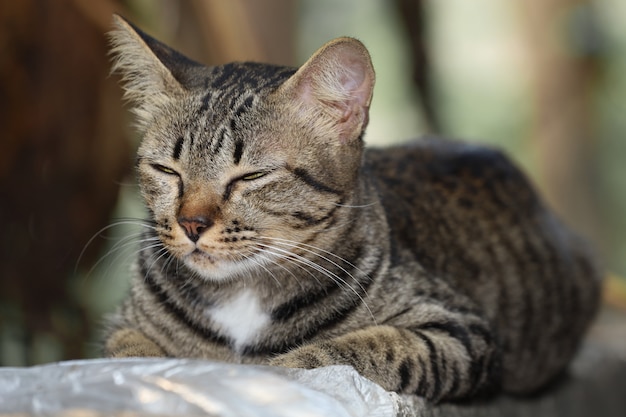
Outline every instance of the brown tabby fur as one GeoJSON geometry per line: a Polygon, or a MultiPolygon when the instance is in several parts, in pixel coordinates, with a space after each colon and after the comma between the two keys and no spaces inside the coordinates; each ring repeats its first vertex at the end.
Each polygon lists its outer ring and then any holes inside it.
{"type": "Polygon", "coordinates": [[[248,62],[208,68],[193,62],[136,29],[119,17],[112,38],[116,70],[122,74],[143,136],[137,162],[140,185],[149,213],[130,296],[111,319],[104,349],[107,356],[160,356],[204,358],[232,362],[308,368],[345,363],[388,390],[417,394],[433,401],[469,398],[502,389],[517,393],[535,391],[562,371],[575,352],[598,307],[600,275],[584,246],[544,207],[523,175],[498,151],[434,138],[388,149],[363,149],[363,136],[375,77],[367,50],[356,40],[344,37],[327,43],[298,70],[248,62]]]}

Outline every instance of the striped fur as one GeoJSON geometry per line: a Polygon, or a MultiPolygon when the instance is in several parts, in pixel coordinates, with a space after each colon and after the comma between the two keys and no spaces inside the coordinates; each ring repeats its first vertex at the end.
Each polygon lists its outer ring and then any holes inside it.
{"type": "Polygon", "coordinates": [[[364,150],[362,140],[375,76],[367,52],[357,40],[342,38],[327,44],[298,70],[244,62],[209,68],[191,62],[118,18],[113,38],[116,67],[122,72],[144,136],[138,154],[138,177],[150,213],[129,296],[110,320],[104,348],[106,356],[161,356],[205,358],[233,362],[309,368],[346,363],[388,390],[416,394],[433,401],[472,398],[500,390],[519,393],[535,391],[561,372],[573,355],[598,306],[600,275],[582,242],[568,232],[542,204],[522,174],[499,151],[442,140],[423,140],[404,147],[364,150]]]}

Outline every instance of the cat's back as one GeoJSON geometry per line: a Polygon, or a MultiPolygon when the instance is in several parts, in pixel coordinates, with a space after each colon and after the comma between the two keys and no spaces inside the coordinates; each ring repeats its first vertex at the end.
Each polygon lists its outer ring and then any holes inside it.
{"type": "Polygon", "coordinates": [[[584,242],[568,230],[545,206],[524,174],[502,152],[486,147],[429,138],[404,146],[370,150],[366,155],[366,168],[384,206],[391,234],[392,247],[400,259],[416,261],[429,273],[445,280],[456,290],[470,297],[494,325],[503,347],[504,386],[508,391],[522,391],[538,381],[532,379],[548,369],[557,370],[574,354],[581,336],[597,309],[600,285],[600,273],[584,242]]]}
{"type": "MultiPolygon", "coordinates": [[[[462,247],[467,251],[477,239],[484,240],[476,228],[479,224],[490,234],[511,233],[511,224],[539,216],[546,212],[529,182],[517,167],[499,150],[483,146],[435,138],[426,138],[404,145],[380,149],[369,149],[365,157],[367,174],[375,184],[386,211],[392,232],[400,242],[421,253],[423,246],[446,248],[447,252],[452,247],[462,247]]],[[[427,266],[431,259],[422,259],[427,266]]]]}
{"type": "Polygon", "coordinates": [[[384,185],[410,199],[419,195],[423,197],[420,193],[440,191],[442,195],[446,194],[451,199],[458,199],[457,204],[470,207],[470,196],[478,192],[495,192],[495,189],[504,185],[522,187],[526,192],[523,196],[527,201],[534,194],[524,176],[501,151],[489,147],[435,138],[424,138],[409,144],[386,148],[376,148],[368,149],[366,155],[366,166],[370,173],[380,179],[384,185]]]}
{"type": "Polygon", "coordinates": [[[528,179],[501,151],[484,146],[439,139],[425,139],[403,146],[367,150],[365,169],[376,189],[386,213],[391,235],[396,247],[410,250],[423,267],[440,275],[448,276],[462,285],[496,273],[517,277],[537,266],[544,266],[540,272],[566,267],[585,269],[584,274],[595,276],[597,272],[583,240],[568,230],[544,204],[528,179]]]}

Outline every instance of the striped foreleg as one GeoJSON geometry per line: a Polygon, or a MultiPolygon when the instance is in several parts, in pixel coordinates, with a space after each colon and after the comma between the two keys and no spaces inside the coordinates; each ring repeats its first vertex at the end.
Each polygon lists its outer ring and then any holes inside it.
{"type": "Polygon", "coordinates": [[[352,332],[330,340],[306,345],[274,358],[271,364],[299,368],[311,368],[339,364],[351,365],[362,375],[377,383],[387,390],[419,395],[431,401],[459,399],[487,392],[499,385],[499,357],[488,328],[475,324],[466,327],[449,321],[432,321],[410,328],[403,328],[386,325],[374,326],[352,332]]]}

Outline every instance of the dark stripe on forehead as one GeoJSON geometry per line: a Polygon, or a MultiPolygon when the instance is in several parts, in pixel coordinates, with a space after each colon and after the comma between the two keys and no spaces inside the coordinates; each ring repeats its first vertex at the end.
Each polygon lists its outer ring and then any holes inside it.
{"type": "Polygon", "coordinates": [[[179,159],[181,154],[184,141],[184,137],[180,136],[182,137],[179,137],[174,147],[173,154],[173,158],[174,160],[178,160],[179,159]]]}
{"type": "Polygon", "coordinates": [[[275,87],[282,83],[289,76],[295,72],[296,68],[285,67],[263,64],[246,62],[248,63],[232,63],[214,68],[211,74],[212,78],[210,84],[210,88],[217,89],[235,89],[240,92],[252,90],[257,92],[267,88],[275,87]]]}
{"type": "Polygon", "coordinates": [[[242,106],[243,107],[247,108],[251,108],[254,100],[254,96],[251,96],[247,97],[242,106]]]}
{"type": "Polygon", "coordinates": [[[220,150],[223,144],[224,140],[228,133],[226,128],[222,127],[217,136],[217,140],[214,146],[213,147],[212,151],[215,155],[220,150]]]}
{"type": "Polygon", "coordinates": [[[234,158],[233,157],[234,163],[235,165],[239,164],[243,153],[243,141],[239,139],[235,141],[234,158]]]}
{"type": "Polygon", "coordinates": [[[202,104],[199,110],[201,113],[204,112],[209,109],[210,103],[213,93],[214,92],[210,91],[203,97],[202,102],[202,104]]]}
{"type": "Polygon", "coordinates": [[[246,98],[246,99],[237,109],[235,113],[235,118],[239,117],[243,114],[249,109],[251,108],[254,100],[254,96],[250,96],[246,98]]]}
{"type": "Polygon", "coordinates": [[[232,77],[232,72],[229,71],[228,65],[227,65],[222,68],[217,67],[216,70],[221,70],[221,73],[218,77],[214,78],[212,84],[211,82],[211,87],[214,88],[218,88],[223,87],[227,80],[232,77]]]}

